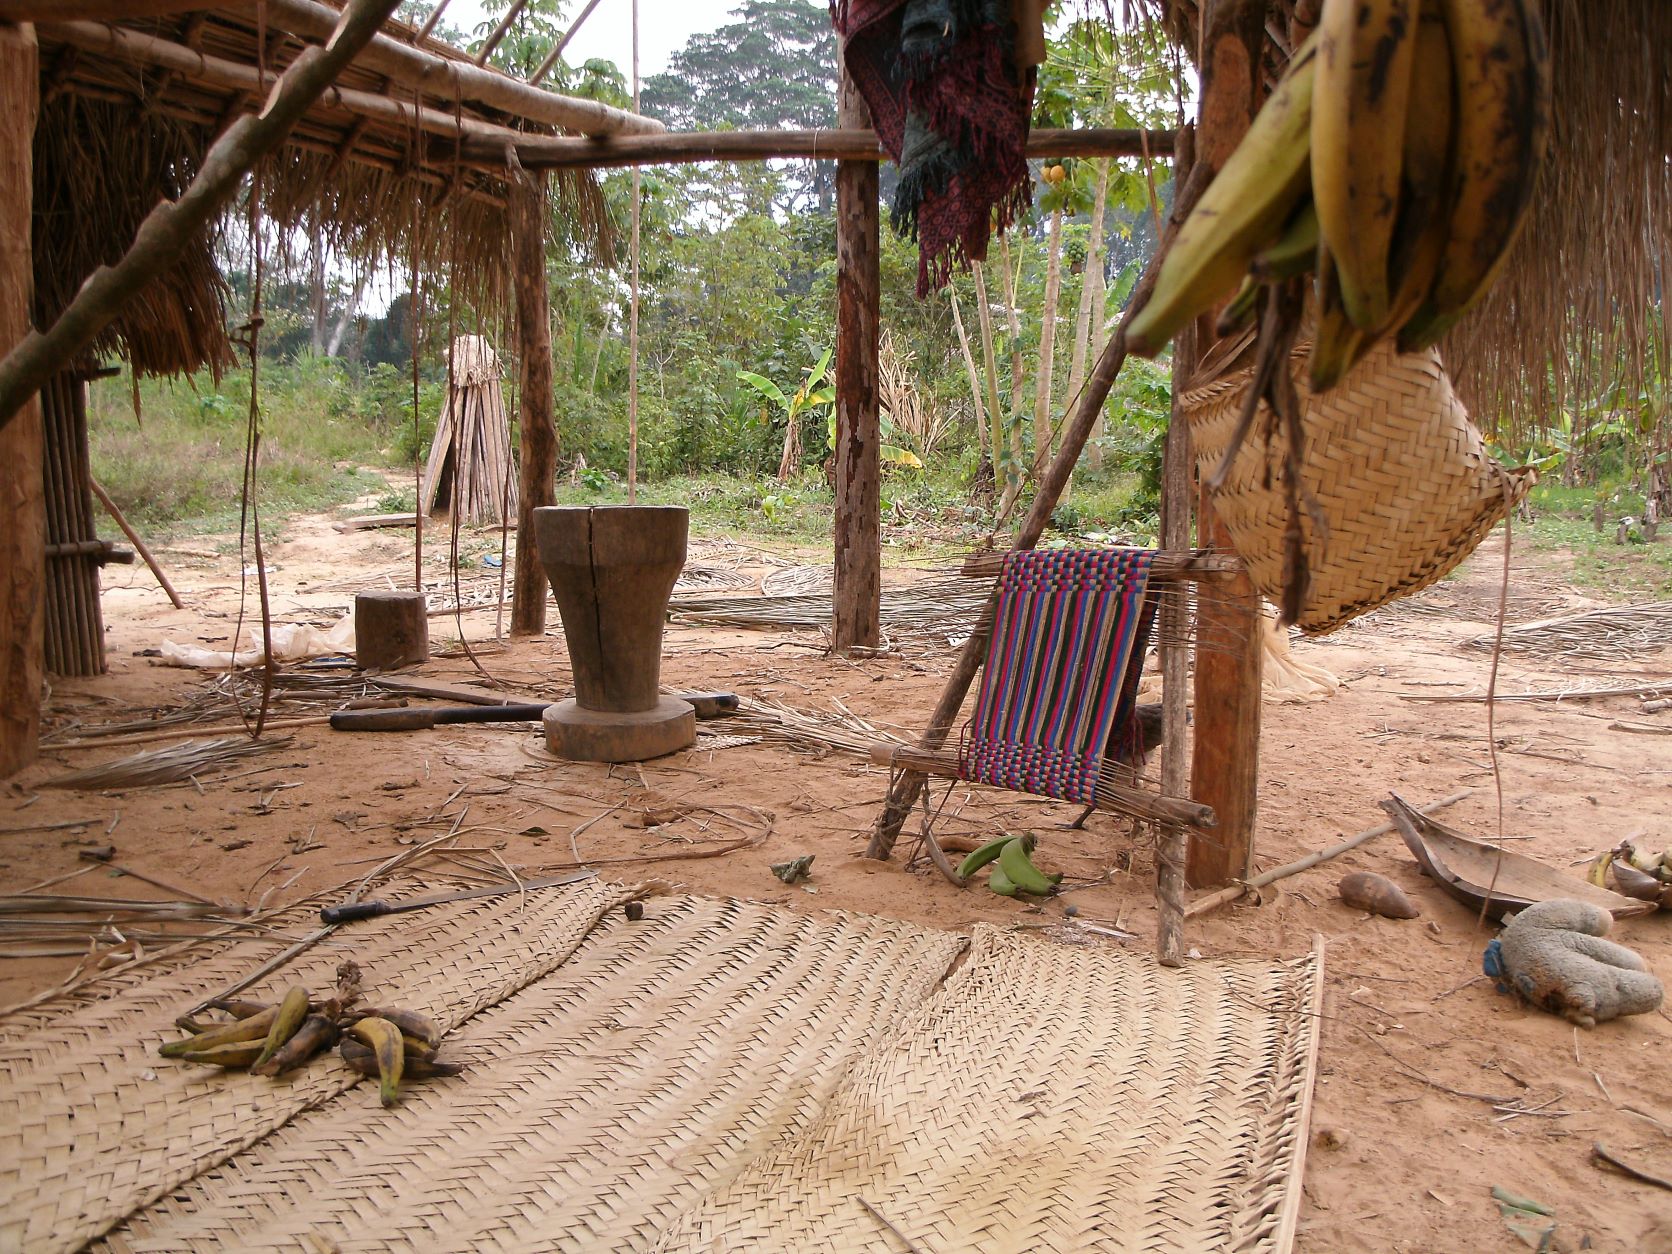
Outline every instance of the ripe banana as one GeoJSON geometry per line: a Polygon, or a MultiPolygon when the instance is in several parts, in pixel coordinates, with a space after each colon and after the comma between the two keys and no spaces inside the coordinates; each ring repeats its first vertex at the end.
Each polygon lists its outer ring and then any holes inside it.
{"type": "Polygon", "coordinates": [[[1608,872],[1614,858],[1614,850],[1607,850],[1593,858],[1587,865],[1586,878],[1593,885],[1600,888],[1608,888],[1608,872]]]}
{"type": "Polygon", "coordinates": [[[1001,863],[993,866],[988,881],[988,888],[996,894],[1008,897],[1015,897],[1018,892],[1017,885],[1007,876],[1001,863]]]}
{"type": "Polygon", "coordinates": [[[1417,27],[1417,0],[1324,0],[1319,21],[1310,153],[1312,190],[1322,230],[1335,255],[1344,308],[1355,326],[1370,333],[1385,324],[1391,306],[1389,256],[1399,200],[1403,147],[1417,27]]]}
{"type": "Polygon", "coordinates": [[[263,1042],[279,1010],[275,1005],[249,1017],[218,1026],[202,1033],[163,1044],[157,1052],[163,1057],[180,1057],[189,1052],[201,1052],[221,1045],[252,1041],[263,1042]]]}
{"type": "Polygon", "coordinates": [[[398,1099],[398,1091],[403,1072],[405,1057],[404,1043],[400,1029],[388,1020],[376,1017],[369,1017],[358,1021],[348,1029],[351,1035],[372,1049],[376,1057],[380,1082],[380,1101],[386,1108],[394,1105],[398,1099]]]}
{"type": "Polygon", "coordinates": [[[433,1049],[441,1044],[443,1033],[434,1020],[419,1012],[407,1009],[382,1007],[375,1007],[355,1012],[354,1018],[376,1017],[383,1018],[396,1025],[404,1035],[416,1038],[433,1049]]]}
{"type": "Polygon", "coordinates": [[[1019,840],[1008,844],[1001,850],[998,865],[1006,877],[1019,891],[1040,896],[1049,895],[1054,887],[1051,881],[1032,864],[1025,846],[1019,840]]]}
{"type": "Polygon", "coordinates": [[[255,1073],[270,1076],[281,1074],[302,1065],[317,1053],[328,1047],[336,1040],[338,1033],[335,1023],[325,1015],[309,1015],[284,1045],[268,1058],[258,1058],[252,1069],[255,1073]]]}
{"type": "Polygon", "coordinates": [[[957,873],[960,878],[967,879],[980,869],[997,859],[1002,848],[1016,837],[1006,834],[996,839],[988,842],[969,853],[957,867],[957,873]]]}
{"type": "Polygon", "coordinates": [[[1492,283],[1520,229],[1549,141],[1548,51],[1533,0],[1438,0],[1451,50],[1457,103],[1454,129],[1456,146],[1447,204],[1448,236],[1428,299],[1399,332],[1400,351],[1412,351],[1433,344],[1455,324],[1492,283]]]}
{"type": "Polygon", "coordinates": [[[1404,136],[1400,205],[1389,254],[1390,280],[1393,286],[1391,313],[1379,333],[1395,332],[1420,308],[1430,290],[1448,237],[1448,217],[1445,210],[1452,169],[1453,101],[1453,75],[1450,47],[1437,0],[1423,0],[1415,43],[1409,108],[1404,136]]]}
{"type": "Polygon", "coordinates": [[[1343,306],[1333,253],[1327,244],[1320,243],[1316,284],[1316,323],[1309,361],[1310,386],[1314,393],[1324,391],[1336,385],[1367,350],[1370,340],[1348,317],[1343,306]]]}
{"type": "MultiPolygon", "coordinates": [[[[458,1075],[464,1070],[462,1064],[434,1059],[415,1058],[408,1055],[404,1062],[403,1079],[423,1079],[458,1075]]],[[[339,1047],[340,1056],[352,1069],[369,1078],[380,1078],[375,1052],[352,1038],[344,1038],[339,1047]]]]}
{"type": "Polygon", "coordinates": [[[1308,150],[1316,56],[1314,35],[1297,50],[1283,79],[1190,213],[1167,252],[1148,302],[1133,318],[1124,335],[1128,352],[1153,358],[1184,324],[1234,289],[1256,255],[1275,240],[1306,191],[1309,177],[1308,150]]]}
{"type": "Polygon", "coordinates": [[[265,1044],[256,1061],[256,1067],[264,1064],[274,1057],[299,1029],[308,1016],[309,996],[305,987],[297,986],[290,989],[282,1000],[265,1040],[265,1044]]]}

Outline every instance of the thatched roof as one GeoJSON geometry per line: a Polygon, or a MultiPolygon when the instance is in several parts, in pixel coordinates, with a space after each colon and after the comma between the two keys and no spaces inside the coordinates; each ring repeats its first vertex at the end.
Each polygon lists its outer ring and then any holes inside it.
{"type": "MultiPolygon", "coordinates": [[[[1618,383],[1640,393],[1656,372],[1647,354],[1659,353],[1658,378],[1669,379],[1663,307],[1666,278],[1672,271],[1672,0],[1538,0],[1550,46],[1554,119],[1551,156],[1524,230],[1498,283],[1443,344],[1446,360],[1478,419],[1517,431],[1548,426],[1561,410],[1589,400],[1618,383]]],[[[1149,10],[1172,40],[1194,58],[1200,17],[1200,0],[1125,0],[1149,10]]],[[[1297,7],[1316,17],[1317,0],[1269,0],[1265,65],[1274,79],[1287,57],[1286,36],[1297,7]]]]}
{"type": "MultiPolygon", "coordinates": [[[[161,198],[175,198],[192,177],[209,145],[232,119],[261,105],[260,83],[282,72],[306,44],[277,27],[285,11],[269,5],[265,45],[253,6],[230,4],[224,9],[115,23],[40,23],[42,102],[35,144],[34,242],[37,322],[49,325],[96,267],[115,261],[132,241],[138,224],[161,198]]],[[[499,127],[545,135],[573,133],[468,99],[440,74],[433,90],[391,85],[390,79],[357,60],[307,114],[262,173],[262,212],[281,228],[317,226],[340,253],[367,263],[387,257],[409,265],[415,220],[418,252],[427,267],[461,260],[454,287],[486,307],[497,307],[509,289],[504,169],[494,163],[462,161],[448,128],[499,127]],[[428,113],[426,126],[413,121],[414,97],[428,113]]],[[[230,362],[225,281],[217,270],[215,240],[206,232],[161,282],[143,294],[104,332],[94,349],[126,358],[139,375],[178,374],[230,362]]],[[[596,182],[588,172],[556,174],[556,194],[578,229],[574,232],[608,256],[607,218],[596,182]]],[[[392,21],[384,34],[478,76],[462,52],[392,21]]],[[[330,11],[314,3],[309,21],[329,23],[330,11]]]]}

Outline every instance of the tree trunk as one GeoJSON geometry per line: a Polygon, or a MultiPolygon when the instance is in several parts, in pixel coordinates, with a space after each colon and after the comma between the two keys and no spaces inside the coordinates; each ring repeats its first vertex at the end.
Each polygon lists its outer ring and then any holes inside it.
{"type": "Polygon", "coordinates": [[[519,381],[520,464],[518,526],[511,626],[512,635],[538,635],[544,632],[546,616],[546,576],[539,560],[534,525],[534,509],[554,504],[558,446],[553,409],[549,300],[545,271],[546,176],[515,169],[507,183],[508,217],[512,240],[519,381]]]}
{"type": "MultiPolygon", "coordinates": [[[[836,179],[837,221],[837,332],[834,375],[836,425],[832,650],[842,654],[855,646],[873,648],[880,644],[880,449],[879,384],[880,252],[879,229],[879,169],[873,162],[838,161],[836,179]]],[[[869,126],[869,110],[845,71],[839,81],[839,126],[869,126]]]]}
{"type": "Polygon", "coordinates": [[[348,329],[356,315],[370,277],[369,268],[357,278],[351,295],[344,307],[333,329],[326,348],[326,355],[333,357],[338,356],[348,329]]]}
{"type": "MultiPolygon", "coordinates": [[[[1191,836],[1185,872],[1192,887],[1220,887],[1251,872],[1257,803],[1263,614],[1260,596],[1245,573],[1229,583],[1199,590],[1197,639],[1212,641],[1216,647],[1197,650],[1193,796],[1214,807],[1218,822],[1211,841],[1191,836]]],[[[1221,0],[1207,11],[1204,28],[1200,121],[1196,136],[1196,163],[1217,172],[1242,138],[1260,104],[1262,81],[1260,70],[1266,5],[1245,0],[1221,0]]],[[[1204,489],[1199,504],[1198,544],[1230,550],[1231,538],[1204,489]]],[[[1197,321],[1196,342],[1201,356],[1213,345],[1214,310],[1197,321]]]]}
{"type": "Polygon", "coordinates": [[[1038,374],[1033,418],[1036,460],[1047,456],[1052,444],[1052,387],[1054,371],[1054,343],[1061,282],[1062,210],[1052,212],[1048,241],[1047,275],[1042,316],[1038,374]]]}
{"type": "MultiPolygon", "coordinates": [[[[1086,365],[1094,336],[1101,340],[1102,318],[1098,317],[1094,330],[1093,315],[1101,313],[1100,293],[1103,286],[1103,233],[1110,173],[1109,163],[1101,160],[1098,164],[1098,177],[1079,301],[1066,395],[1066,405],[1072,405],[1084,383],[1086,365]]],[[[1086,459],[1093,469],[1101,468],[1102,452],[1096,441],[1101,434],[1102,420],[1101,413],[1086,452],[1086,459]]]]}
{"type": "MultiPolygon", "coordinates": [[[[0,428],[0,780],[32,762],[37,755],[44,665],[45,470],[42,413],[38,395],[29,396],[10,423],[0,428]]],[[[0,186],[9,190],[0,199],[0,358],[30,331],[33,280],[31,233],[32,148],[39,98],[38,52],[33,27],[0,25],[0,116],[7,120],[0,132],[0,186]]]]}
{"type": "Polygon", "coordinates": [[[987,419],[981,396],[982,390],[981,378],[961,316],[954,286],[949,284],[947,289],[952,312],[954,327],[967,373],[975,415],[975,423],[978,440],[978,448],[983,458],[988,457],[987,419]]]}
{"type": "Polygon", "coordinates": [[[1022,250],[1018,248],[1014,268],[1011,263],[1008,233],[1000,237],[1006,290],[1007,319],[1011,338],[1011,365],[1012,369],[1008,421],[1009,445],[1014,473],[1008,477],[998,511],[1000,518],[1007,513],[1020,491],[1028,465],[1022,440],[1023,396],[1025,389],[1025,364],[1021,347],[1021,331],[1016,295],[1023,258],[1022,250]]]}
{"type": "Polygon", "coordinates": [[[995,345],[989,297],[985,281],[985,266],[978,261],[971,266],[978,302],[978,323],[981,335],[986,383],[991,456],[996,478],[1003,477],[1007,481],[1019,475],[1020,468],[1011,461],[1006,450],[1004,418],[999,399],[995,345]]]}
{"type": "Polygon", "coordinates": [[[310,226],[310,310],[312,322],[310,338],[310,349],[314,358],[323,355],[327,339],[326,328],[326,292],[323,235],[320,219],[316,214],[310,226]]]}

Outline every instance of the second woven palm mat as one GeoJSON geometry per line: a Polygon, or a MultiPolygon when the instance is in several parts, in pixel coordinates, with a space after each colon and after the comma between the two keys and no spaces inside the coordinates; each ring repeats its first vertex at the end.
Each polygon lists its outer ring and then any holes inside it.
{"type": "MultiPolygon", "coordinates": [[[[338,932],[411,1005],[478,1003],[490,983],[501,998],[452,1026],[447,1055],[467,1064],[462,1077],[413,1085],[383,1111],[371,1084],[295,1093],[287,1109],[245,1118],[256,1086],[290,1087],[241,1076],[195,1075],[188,1085],[143,1057],[106,1065],[111,1076],[128,1066],[125,1088],[149,1089],[151,1103],[132,1104],[119,1091],[94,1105],[52,1098],[41,1079],[55,1057],[68,1093],[86,1066],[86,1043],[34,1049],[37,1138],[71,1115],[91,1149],[0,1146],[20,1168],[5,1222],[51,1208],[80,1228],[8,1229],[23,1248],[70,1247],[103,1232],[108,1249],[899,1250],[877,1215],[925,1250],[1286,1250],[1299,1197],[1305,1109],[1316,1060],[1316,995],[1322,987],[1317,957],[1196,962],[1164,972],[1147,956],[1056,945],[979,926],[972,937],[859,915],[797,915],[771,906],[690,897],[655,897],[632,923],[612,906],[627,894],[604,885],[532,895],[520,925],[515,910],[478,906],[452,956],[467,992],[451,999],[427,981],[443,971],[434,949],[464,913],[429,935],[423,976],[406,973],[392,941],[421,914],[338,932]],[[501,945],[522,932],[529,980],[503,963],[501,945]],[[102,1114],[108,1100],[144,1116],[127,1128],[102,1114]],[[472,953],[486,953],[492,977],[473,979],[472,953]]],[[[164,976],[165,991],[137,984],[103,1006],[127,1028],[159,1026],[217,974],[164,976]]],[[[277,972],[266,991],[305,975],[277,972]]]]}

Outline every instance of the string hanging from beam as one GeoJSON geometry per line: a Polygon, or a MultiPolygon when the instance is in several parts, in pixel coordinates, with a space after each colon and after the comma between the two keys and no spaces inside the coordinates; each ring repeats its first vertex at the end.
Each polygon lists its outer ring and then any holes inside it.
{"type": "MultiPolygon", "coordinates": [[[[629,428],[627,482],[629,506],[637,503],[638,419],[638,346],[641,206],[641,168],[634,165],[632,173],[631,202],[629,354],[628,420],[629,428]]],[[[639,15],[638,0],[632,0],[631,13],[632,35],[632,80],[634,113],[638,112],[640,105],[639,50],[639,15]]]]}

